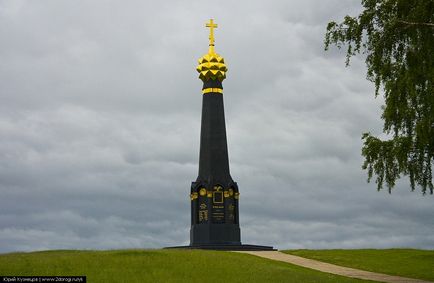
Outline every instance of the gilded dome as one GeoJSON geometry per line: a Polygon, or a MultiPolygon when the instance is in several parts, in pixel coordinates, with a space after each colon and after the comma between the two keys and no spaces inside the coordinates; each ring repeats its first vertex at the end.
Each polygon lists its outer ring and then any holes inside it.
{"type": "Polygon", "coordinates": [[[226,77],[226,73],[228,70],[225,64],[224,60],[225,59],[218,54],[214,52],[215,53],[210,53],[203,55],[198,61],[199,64],[196,69],[199,73],[199,77],[202,81],[215,80],[223,81],[226,77]]]}

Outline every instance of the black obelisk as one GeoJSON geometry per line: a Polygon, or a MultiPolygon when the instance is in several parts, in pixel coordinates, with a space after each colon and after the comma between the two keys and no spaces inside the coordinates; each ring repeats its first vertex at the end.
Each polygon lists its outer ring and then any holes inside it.
{"type": "Polygon", "coordinates": [[[238,199],[239,195],[237,185],[232,179],[230,174],[225,123],[222,82],[226,75],[227,69],[224,63],[224,59],[214,51],[214,38],[213,29],[218,26],[211,20],[207,25],[210,29],[210,39],[209,52],[201,58],[197,69],[203,82],[203,94],[200,147],[199,168],[199,173],[196,181],[191,184],[191,219],[190,246],[215,245],[241,245],[238,217],[238,199]]]}
{"type": "Polygon", "coordinates": [[[196,181],[192,182],[190,195],[191,203],[191,215],[190,246],[176,246],[167,248],[230,250],[273,250],[272,246],[246,245],[241,243],[239,221],[239,193],[237,183],[233,181],[230,174],[224,111],[222,82],[226,76],[227,68],[223,58],[214,51],[214,36],[213,29],[218,26],[211,20],[206,26],[210,28],[209,52],[200,58],[197,70],[200,74],[199,77],[203,82],[202,95],[202,112],[200,146],[199,171],[196,181]]]}

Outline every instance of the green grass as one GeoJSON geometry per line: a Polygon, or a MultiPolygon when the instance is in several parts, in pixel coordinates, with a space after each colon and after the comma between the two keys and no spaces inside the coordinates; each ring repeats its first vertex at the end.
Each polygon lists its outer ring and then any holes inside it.
{"type": "Polygon", "coordinates": [[[407,277],[434,281],[434,250],[397,249],[388,249],[382,250],[367,249],[363,250],[295,250],[283,251],[287,253],[338,265],[376,272],[407,277]]]}
{"type": "Polygon", "coordinates": [[[0,254],[0,275],[31,275],[48,276],[87,275],[87,282],[187,282],[372,282],[347,278],[319,272],[285,263],[265,259],[250,255],[230,252],[187,250],[125,250],[103,251],[60,251],[0,254]]]}

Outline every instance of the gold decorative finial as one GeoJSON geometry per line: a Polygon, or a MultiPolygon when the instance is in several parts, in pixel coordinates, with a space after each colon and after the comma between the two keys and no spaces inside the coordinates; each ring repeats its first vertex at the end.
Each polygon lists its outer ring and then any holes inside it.
{"type": "Polygon", "coordinates": [[[217,28],[218,26],[218,25],[214,23],[213,19],[210,19],[209,22],[206,23],[206,27],[210,28],[209,41],[209,53],[214,53],[214,44],[215,40],[214,35],[214,28],[217,28]]]}
{"type": "Polygon", "coordinates": [[[214,28],[217,28],[217,24],[215,24],[213,19],[210,19],[206,24],[206,28],[210,28],[209,41],[209,49],[208,54],[206,54],[199,59],[199,64],[196,70],[200,73],[199,78],[204,81],[212,80],[216,80],[223,81],[226,77],[227,68],[224,61],[224,58],[215,52],[214,47],[215,38],[214,37],[214,28]]]}

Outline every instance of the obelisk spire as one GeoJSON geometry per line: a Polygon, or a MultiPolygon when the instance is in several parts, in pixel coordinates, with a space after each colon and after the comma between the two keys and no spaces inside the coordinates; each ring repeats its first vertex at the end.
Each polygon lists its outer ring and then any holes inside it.
{"type": "Polygon", "coordinates": [[[237,184],[233,180],[230,174],[225,121],[223,97],[223,87],[222,82],[226,77],[227,68],[223,57],[216,53],[214,47],[215,42],[214,31],[217,25],[212,18],[205,25],[209,30],[209,51],[199,59],[197,70],[203,83],[202,92],[202,110],[200,144],[198,177],[192,184],[190,193],[191,205],[191,221],[190,240],[191,246],[202,247],[216,247],[241,245],[238,212],[239,193],[237,184]]]}
{"type": "Polygon", "coordinates": [[[239,192],[237,183],[233,180],[230,174],[225,121],[223,97],[223,87],[222,82],[226,77],[227,68],[223,58],[215,52],[214,47],[215,40],[214,35],[214,30],[218,25],[211,19],[205,25],[209,29],[209,51],[199,59],[197,70],[203,83],[202,92],[202,109],[200,143],[199,164],[198,177],[192,182],[190,190],[191,210],[190,244],[187,248],[222,250],[273,250],[273,247],[250,245],[242,245],[239,224],[239,192]]]}

